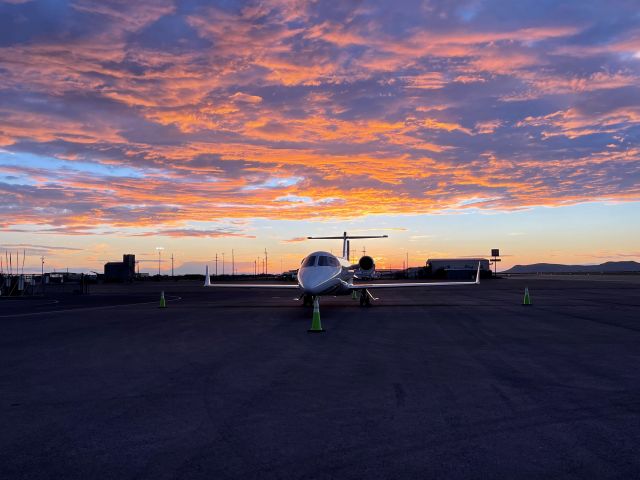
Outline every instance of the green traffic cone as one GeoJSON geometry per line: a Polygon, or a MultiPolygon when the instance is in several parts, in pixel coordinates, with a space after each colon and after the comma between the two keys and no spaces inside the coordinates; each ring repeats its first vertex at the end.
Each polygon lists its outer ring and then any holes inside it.
{"type": "Polygon", "coordinates": [[[314,297],[314,301],[313,314],[311,329],[308,330],[308,332],[313,333],[319,333],[324,332],[321,325],[318,297],[314,297]]]}
{"type": "Polygon", "coordinates": [[[528,287],[526,287],[525,290],[523,302],[523,305],[532,305],[531,299],[530,296],[528,289],[528,287]]]}
{"type": "Polygon", "coordinates": [[[159,308],[166,308],[166,302],[164,292],[163,290],[161,293],[160,303],[159,308]]]}

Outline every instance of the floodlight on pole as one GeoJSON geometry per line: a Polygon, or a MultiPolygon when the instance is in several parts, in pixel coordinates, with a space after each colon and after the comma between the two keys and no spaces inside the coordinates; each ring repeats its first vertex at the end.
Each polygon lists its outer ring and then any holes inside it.
{"type": "Polygon", "coordinates": [[[161,251],[164,250],[164,247],[156,247],[156,249],[158,252],[158,276],[160,276],[161,272],[161,251]]]}

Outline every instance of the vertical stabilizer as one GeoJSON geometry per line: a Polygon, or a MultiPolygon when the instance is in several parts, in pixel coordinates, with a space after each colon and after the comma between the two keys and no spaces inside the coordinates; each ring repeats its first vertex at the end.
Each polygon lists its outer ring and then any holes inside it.
{"type": "Polygon", "coordinates": [[[343,250],[342,257],[346,259],[348,259],[348,252],[349,254],[348,247],[349,249],[347,237],[347,232],[344,232],[343,235],[343,250]]]}

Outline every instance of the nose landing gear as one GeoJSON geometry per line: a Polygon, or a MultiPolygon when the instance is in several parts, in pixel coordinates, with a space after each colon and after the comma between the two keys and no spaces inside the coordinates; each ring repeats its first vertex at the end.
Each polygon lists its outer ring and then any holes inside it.
{"type": "Polygon", "coordinates": [[[303,305],[304,307],[308,307],[313,306],[313,296],[309,294],[306,294],[302,296],[303,301],[303,305]]]}

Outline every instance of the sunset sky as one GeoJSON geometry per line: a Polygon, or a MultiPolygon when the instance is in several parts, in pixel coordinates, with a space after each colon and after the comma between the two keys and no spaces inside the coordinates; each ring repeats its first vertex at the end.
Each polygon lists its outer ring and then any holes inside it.
{"type": "Polygon", "coordinates": [[[118,261],[123,253],[136,253],[143,271],[156,271],[156,247],[162,246],[165,260],[173,252],[177,272],[203,272],[201,265],[234,249],[240,272],[253,272],[253,263],[265,248],[269,251],[269,271],[296,268],[305,252],[322,248],[339,252],[340,241],[303,241],[307,235],[388,234],[390,239],[351,243],[358,254],[365,246],[382,267],[400,267],[408,251],[411,265],[423,265],[427,257],[487,256],[491,248],[501,248],[503,269],[519,262],[586,263],[640,259],[640,9],[637,1],[259,1],[0,1],[0,252],[27,249],[26,271],[40,271],[40,255],[46,255],[46,269],[101,270],[106,261],[118,261]]]}

